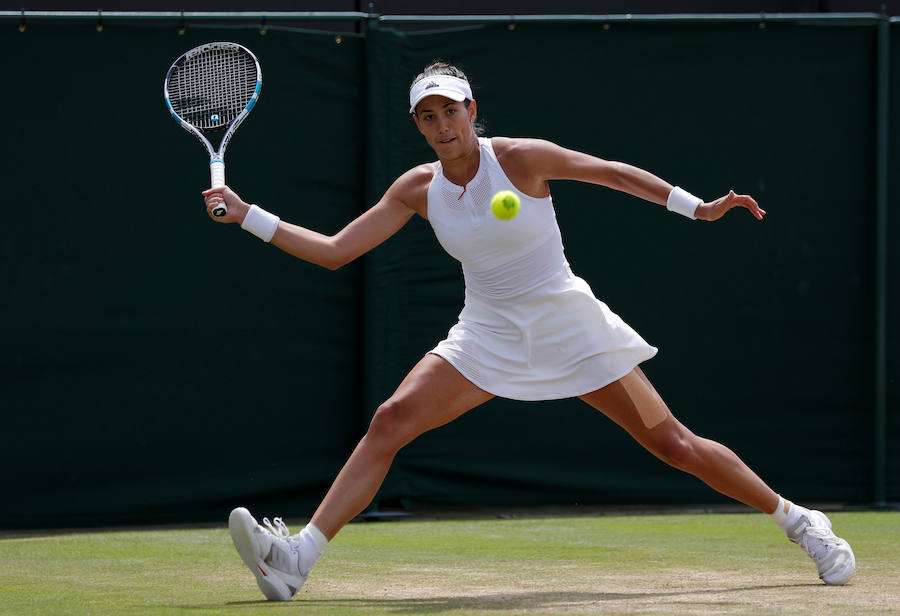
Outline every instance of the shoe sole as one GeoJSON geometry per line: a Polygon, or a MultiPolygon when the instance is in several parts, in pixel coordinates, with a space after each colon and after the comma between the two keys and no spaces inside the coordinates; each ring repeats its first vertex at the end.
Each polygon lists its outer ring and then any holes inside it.
{"type": "Polygon", "coordinates": [[[257,554],[256,548],[253,536],[257,523],[247,509],[241,507],[233,510],[229,517],[229,528],[234,545],[243,562],[255,576],[258,586],[266,598],[271,601],[290,601],[294,593],[290,587],[276,575],[257,554]]]}

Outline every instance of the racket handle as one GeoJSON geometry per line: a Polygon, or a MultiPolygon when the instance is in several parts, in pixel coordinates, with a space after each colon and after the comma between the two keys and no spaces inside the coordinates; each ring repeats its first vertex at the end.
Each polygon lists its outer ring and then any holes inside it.
{"type": "MultiPolygon", "coordinates": [[[[225,166],[223,160],[217,159],[210,162],[211,184],[211,188],[217,188],[225,186],[225,166]]],[[[223,217],[227,212],[227,205],[223,202],[222,204],[213,209],[213,216],[218,217],[223,217]]]]}

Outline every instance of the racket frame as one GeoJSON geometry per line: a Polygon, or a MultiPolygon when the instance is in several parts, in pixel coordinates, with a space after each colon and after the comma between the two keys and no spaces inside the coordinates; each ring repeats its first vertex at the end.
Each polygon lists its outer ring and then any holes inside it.
{"type": "MultiPolygon", "coordinates": [[[[169,112],[179,125],[197,138],[205,146],[210,158],[210,165],[211,185],[214,188],[225,186],[225,174],[224,153],[231,138],[237,128],[252,110],[258,100],[261,91],[262,77],[261,67],[255,55],[247,48],[237,43],[220,41],[203,44],[184,53],[174,62],[168,71],[164,83],[164,98],[169,112]],[[178,115],[171,102],[169,91],[169,85],[172,75],[188,60],[200,54],[217,49],[237,49],[243,50],[253,61],[256,69],[257,79],[255,89],[250,99],[241,112],[228,123],[213,130],[219,131],[225,129],[217,151],[213,146],[202,130],[178,115]]],[[[212,211],[215,217],[223,217],[227,212],[227,206],[223,203],[212,211]]]]}

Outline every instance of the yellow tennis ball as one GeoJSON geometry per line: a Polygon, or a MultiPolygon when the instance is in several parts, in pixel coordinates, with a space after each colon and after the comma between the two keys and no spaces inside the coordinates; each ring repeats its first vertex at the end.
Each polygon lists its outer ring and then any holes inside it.
{"type": "Polygon", "coordinates": [[[509,220],[515,217],[519,212],[521,206],[519,197],[513,192],[509,190],[503,190],[496,193],[491,200],[491,207],[492,211],[496,217],[502,220],[509,220]]]}

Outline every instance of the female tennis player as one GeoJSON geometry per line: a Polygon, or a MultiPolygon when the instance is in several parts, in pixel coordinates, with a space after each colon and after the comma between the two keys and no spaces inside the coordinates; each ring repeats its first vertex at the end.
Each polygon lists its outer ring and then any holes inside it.
{"type": "Polygon", "coordinates": [[[439,160],[417,166],[400,176],[374,206],[331,237],[284,221],[257,206],[246,203],[227,186],[203,191],[208,212],[224,201],[229,213],[215,221],[235,224],[296,257],[335,270],[387,240],[416,214],[428,220],[445,251],[461,262],[465,281],[465,305],[449,335],[419,361],[375,414],[370,425],[306,527],[292,536],[279,517],[261,527],[244,507],[232,511],[229,524],[234,544],[268,600],[288,600],[299,590],[330,539],[371,503],[397,452],[418,435],[449,422],[496,395],[521,401],[578,397],[629,432],[636,441],[664,462],[696,476],[714,489],[768,515],[814,559],[825,584],[845,584],[855,572],[855,557],[848,543],[834,535],[827,516],[783,500],[726,446],[696,435],[677,420],[638,366],[657,352],[594,295],[586,282],[574,275],[566,260],[548,185],[554,179],[578,180],[625,192],[690,218],[715,221],[734,208],[742,208],[761,221],[766,213],[752,197],[732,192],[708,203],[646,171],[624,163],[604,160],[541,140],[479,137],[475,128],[477,108],[467,77],[454,66],[435,62],[415,78],[409,93],[409,113],[439,160]],[[512,190],[522,202],[520,213],[510,221],[495,218],[488,203],[498,190],[512,190]]]}

